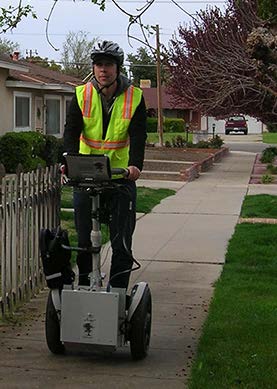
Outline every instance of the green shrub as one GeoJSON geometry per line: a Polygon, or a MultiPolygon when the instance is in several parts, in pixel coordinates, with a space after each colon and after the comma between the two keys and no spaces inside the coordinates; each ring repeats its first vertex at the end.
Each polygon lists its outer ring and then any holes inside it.
{"type": "Polygon", "coordinates": [[[263,150],[262,154],[261,159],[260,159],[262,163],[272,163],[277,154],[277,148],[275,147],[269,147],[264,150],[263,150]]]}
{"type": "Polygon", "coordinates": [[[62,140],[50,135],[46,135],[33,131],[26,132],[10,132],[0,137],[0,161],[5,167],[7,173],[12,173],[16,172],[18,164],[22,165],[24,171],[30,171],[36,169],[40,165],[44,167],[52,165],[62,160],[63,140],[62,140]]]}
{"type": "Polygon", "coordinates": [[[172,147],[176,147],[181,148],[186,147],[186,143],[185,138],[184,138],[180,135],[179,134],[176,138],[172,138],[172,147]]]}
{"type": "Polygon", "coordinates": [[[268,164],[267,167],[267,171],[272,174],[277,174],[277,166],[275,166],[272,164],[268,164]]]}
{"type": "Polygon", "coordinates": [[[19,138],[25,139],[30,143],[32,151],[32,157],[34,158],[38,156],[41,156],[45,147],[46,142],[43,134],[33,131],[28,131],[26,132],[18,132],[17,134],[19,138]]]}
{"type": "Polygon", "coordinates": [[[186,142],[186,139],[180,135],[175,138],[174,136],[171,140],[171,142],[169,141],[166,142],[166,147],[178,147],[197,148],[201,148],[210,149],[208,148],[219,149],[223,145],[223,141],[217,134],[215,137],[208,140],[202,140],[195,144],[191,142],[186,142]]]}
{"type": "Polygon", "coordinates": [[[47,166],[49,166],[54,164],[58,162],[59,154],[59,147],[58,140],[55,136],[51,135],[44,135],[45,142],[45,146],[41,154],[40,153],[41,158],[45,161],[47,166]]]}
{"type": "Polygon", "coordinates": [[[44,151],[41,157],[46,161],[46,165],[49,166],[57,163],[61,163],[62,161],[62,155],[64,151],[64,145],[63,138],[56,138],[55,136],[51,135],[44,135],[46,142],[44,151]]]}
{"type": "Polygon", "coordinates": [[[264,184],[268,184],[273,182],[273,176],[269,174],[266,174],[262,176],[262,183],[264,184]]]}
{"type": "Polygon", "coordinates": [[[220,137],[219,135],[215,135],[215,137],[209,140],[210,146],[212,148],[216,148],[216,149],[221,147],[223,145],[224,141],[220,137]]]}
{"type": "Polygon", "coordinates": [[[206,148],[206,149],[210,148],[210,144],[208,140],[201,140],[195,144],[194,145],[195,148],[204,148],[202,149],[206,148]]]}
{"type": "MultiPolygon", "coordinates": [[[[185,131],[185,123],[183,119],[173,118],[165,118],[163,124],[163,131],[169,133],[184,133],[185,131]]],[[[158,121],[157,118],[154,118],[150,117],[152,118],[147,118],[147,132],[149,133],[153,133],[157,132],[157,125],[158,121]]]]}
{"type": "Polygon", "coordinates": [[[185,123],[183,119],[173,118],[166,118],[164,122],[164,131],[170,133],[184,133],[185,129],[185,123]]]}
{"type": "Polygon", "coordinates": [[[157,131],[157,118],[148,117],[147,120],[147,132],[152,133],[158,132],[157,131]]]}
{"type": "Polygon", "coordinates": [[[272,133],[276,133],[277,131],[277,123],[267,123],[267,126],[268,132],[272,133]]]}
{"type": "Polygon", "coordinates": [[[64,145],[64,143],[63,138],[59,138],[57,139],[58,151],[58,158],[56,162],[61,163],[62,163],[63,159],[64,145]]]}
{"type": "Polygon", "coordinates": [[[7,173],[13,173],[16,171],[18,164],[21,164],[25,172],[32,169],[32,146],[28,138],[21,137],[18,133],[8,132],[0,138],[0,161],[5,167],[7,173]]]}

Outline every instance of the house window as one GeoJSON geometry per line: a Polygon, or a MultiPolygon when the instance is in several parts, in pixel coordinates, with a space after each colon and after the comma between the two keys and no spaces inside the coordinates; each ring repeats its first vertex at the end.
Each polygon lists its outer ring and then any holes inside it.
{"type": "Polygon", "coordinates": [[[46,107],[46,134],[53,135],[59,135],[61,132],[61,98],[56,96],[47,96],[45,101],[46,107]]]}
{"type": "Polygon", "coordinates": [[[31,124],[30,120],[31,116],[31,94],[25,93],[15,93],[14,96],[14,120],[15,126],[14,124],[15,129],[20,131],[29,130],[31,129],[31,124]]]}

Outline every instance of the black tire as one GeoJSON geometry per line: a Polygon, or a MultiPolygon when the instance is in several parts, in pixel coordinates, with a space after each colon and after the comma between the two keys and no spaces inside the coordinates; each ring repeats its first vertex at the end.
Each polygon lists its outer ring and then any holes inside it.
{"type": "Polygon", "coordinates": [[[50,351],[54,354],[63,354],[65,350],[65,348],[63,344],[60,340],[60,324],[52,299],[51,291],[50,289],[48,296],[46,311],[45,329],[46,339],[47,345],[50,351]]]}
{"type": "Polygon", "coordinates": [[[229,131],[227,130],[225,130],[225,134],[228,135],[229,135],[229,131]]]}
{"type": "Polygon", "coordinates": [[[151,332],[152,308],[151,294],[150,290],[148,286],[146,286],[145,290],[140,302],[135,311],[131,319],[130,324],[130,330],[129,335],[131,354],[133,359],[136,360],[142,359],[146,357],[148,352],[150,342],[151,332]]]}

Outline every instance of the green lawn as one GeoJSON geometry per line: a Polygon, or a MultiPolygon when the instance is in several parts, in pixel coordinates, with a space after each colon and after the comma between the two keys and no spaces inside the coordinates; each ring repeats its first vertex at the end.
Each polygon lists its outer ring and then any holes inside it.
{"type": "MultiPolygon", "coordinates": [[[[184,139],[186,140],[186,136],[187,136],[185,132],[181,133],[163,133],[163,143],[165,143],[167,141],[172,141],[172,137],[176,139],[176,137],[180,136],[184,139]]],[[[158,143],[159,141],[159,137],[158,133],[147,133],[147,142],[150,143],[158,143]]],[[[188,136],[188,141],[191,142],[192,142],[193,138],[193,134],[189,133],[188,136]]]]}
{"type": "Polygon", "coordinates": [[[266,194],[260,194],[258,195],[246,196],[244,200],[241,212],[241,217],[250,218],[277,218],[277,196],[270,195],[266,194]]]}
{"type": "Polygon", "coordinates": [[[263,133],[263,143],[266,143],[273,144],[277,143],[277,133],[272,133],[267,132],[263,133]]]}
{"type": "MultiPolygon", "coordinates": [[[[243,223],[236,226],[235,231],[229,242],[226,254],[226,261],[220,278],[215,286],[214,296],[210,305],[208,317],[204,325],[198,348],[197,356],[192,368],[192,372],[189,383],[189,389],[230,388],[277,388],[277,286],[277,225],[243,223]]],[[[242,209],[241,216],[275,217],[275,212],[277,196],[246,196],[242,209]],[[256,206],[257,211],[253,212],[256,206]]]]}

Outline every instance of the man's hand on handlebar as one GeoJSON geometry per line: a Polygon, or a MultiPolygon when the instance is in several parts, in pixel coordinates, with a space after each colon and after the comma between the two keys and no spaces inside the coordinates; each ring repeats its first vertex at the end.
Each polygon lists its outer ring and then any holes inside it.
{"type": "Polygon", "coordinates": [[[126,178],[133,181],[136,181],[140,176],[141,171],[135,166],[128,166],[128,169],[129,173],[126,178]]]}

